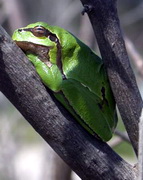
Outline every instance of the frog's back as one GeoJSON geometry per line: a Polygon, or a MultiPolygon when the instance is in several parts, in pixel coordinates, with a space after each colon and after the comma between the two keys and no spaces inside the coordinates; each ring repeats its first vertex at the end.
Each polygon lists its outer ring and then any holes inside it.
{"type": "Polygon", "coordinates": [[[90,91],[100,98],[104,105],[103,111],[109,119],[108,118],[108,122],[113,129],[116,126],[115,103],[114,99],[106,72],[102,59],[97,56],[92,50],[77,38],[68,32],[64,30],[62,34],[60,34],[60,38],[59,38],[61,42],[63,50],[62,49],[63,72],[67,75],[65,76],[69,78],[75,80],[79,82],[90,91]]]}

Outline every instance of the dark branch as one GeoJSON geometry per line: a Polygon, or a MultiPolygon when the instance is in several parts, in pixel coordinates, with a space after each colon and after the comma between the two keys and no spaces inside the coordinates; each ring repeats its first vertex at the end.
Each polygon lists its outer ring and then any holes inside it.
{"type": "Polygon", "coordinates": [[[25,118],[34,128],[50,145],[59,155],[81,178],[85,180],[102,179],[118,179],[127,180],[136,179],[136,173],[132,166],[127,163],[116,154],[107,144],[100,141],[95,138],[86,132],[58,103],[59,108],[60,106],[61,112],[57,107],[41,82],[32,65],[27,59],[20,49],[13,43],[11,41],[9,37],[1,27],[0,29],[0,89],[3,93],[14,105],[21,113],[25,118]]]}
{"type": "Polygon", "coordinates": [[[136,82],[135,77],[131,68],[130,65],[125,46],[120,27],[116,6],[116,0],[80,0],[86,8],[90,7],[89,11],[87,11],[95,33],[97,39],[101,54],[105,64],[109,78],[116,102],[123,120],[130,139],[134,149],[137,155],[138,149],[138,134],[139,132],[138,127],[139,119],[143,105],[143,103],[136,82]]]}

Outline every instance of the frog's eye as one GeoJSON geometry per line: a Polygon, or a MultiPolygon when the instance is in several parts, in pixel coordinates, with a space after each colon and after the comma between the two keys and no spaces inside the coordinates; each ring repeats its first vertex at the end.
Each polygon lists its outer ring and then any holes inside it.
{"type": "Polygon", "coordinates": [[[47,36],[47,31],[44,27],[40,26],[34,26],[36,27],[32,28],[32,33],[37,37],[42,37],[47,36]]]}

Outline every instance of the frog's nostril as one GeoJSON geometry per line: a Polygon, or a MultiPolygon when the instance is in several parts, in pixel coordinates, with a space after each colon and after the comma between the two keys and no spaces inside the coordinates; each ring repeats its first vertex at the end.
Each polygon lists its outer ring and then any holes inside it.
{"type": "Polygon", "coordinates": [[[18,32],[21,32],[22,30],[23,29],[18,29],[18,32]]]}

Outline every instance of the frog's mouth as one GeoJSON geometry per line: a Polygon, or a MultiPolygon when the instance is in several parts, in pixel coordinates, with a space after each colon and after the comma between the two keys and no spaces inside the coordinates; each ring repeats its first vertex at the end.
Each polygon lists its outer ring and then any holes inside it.
{"type": "Polygon", "coordinates": [[[29,53],[33,54],[37,56],[38,56],[39,59],[43,62],[49,67],[51,67],[52,66],[52,62],[51,64],[49,54],[50,49],[54,48],[52,46],[48,46],[40,45],[30,42],[26,41],[15,41],[18,46],[24,51],[24,53],[28,54],[29,53]]]}

